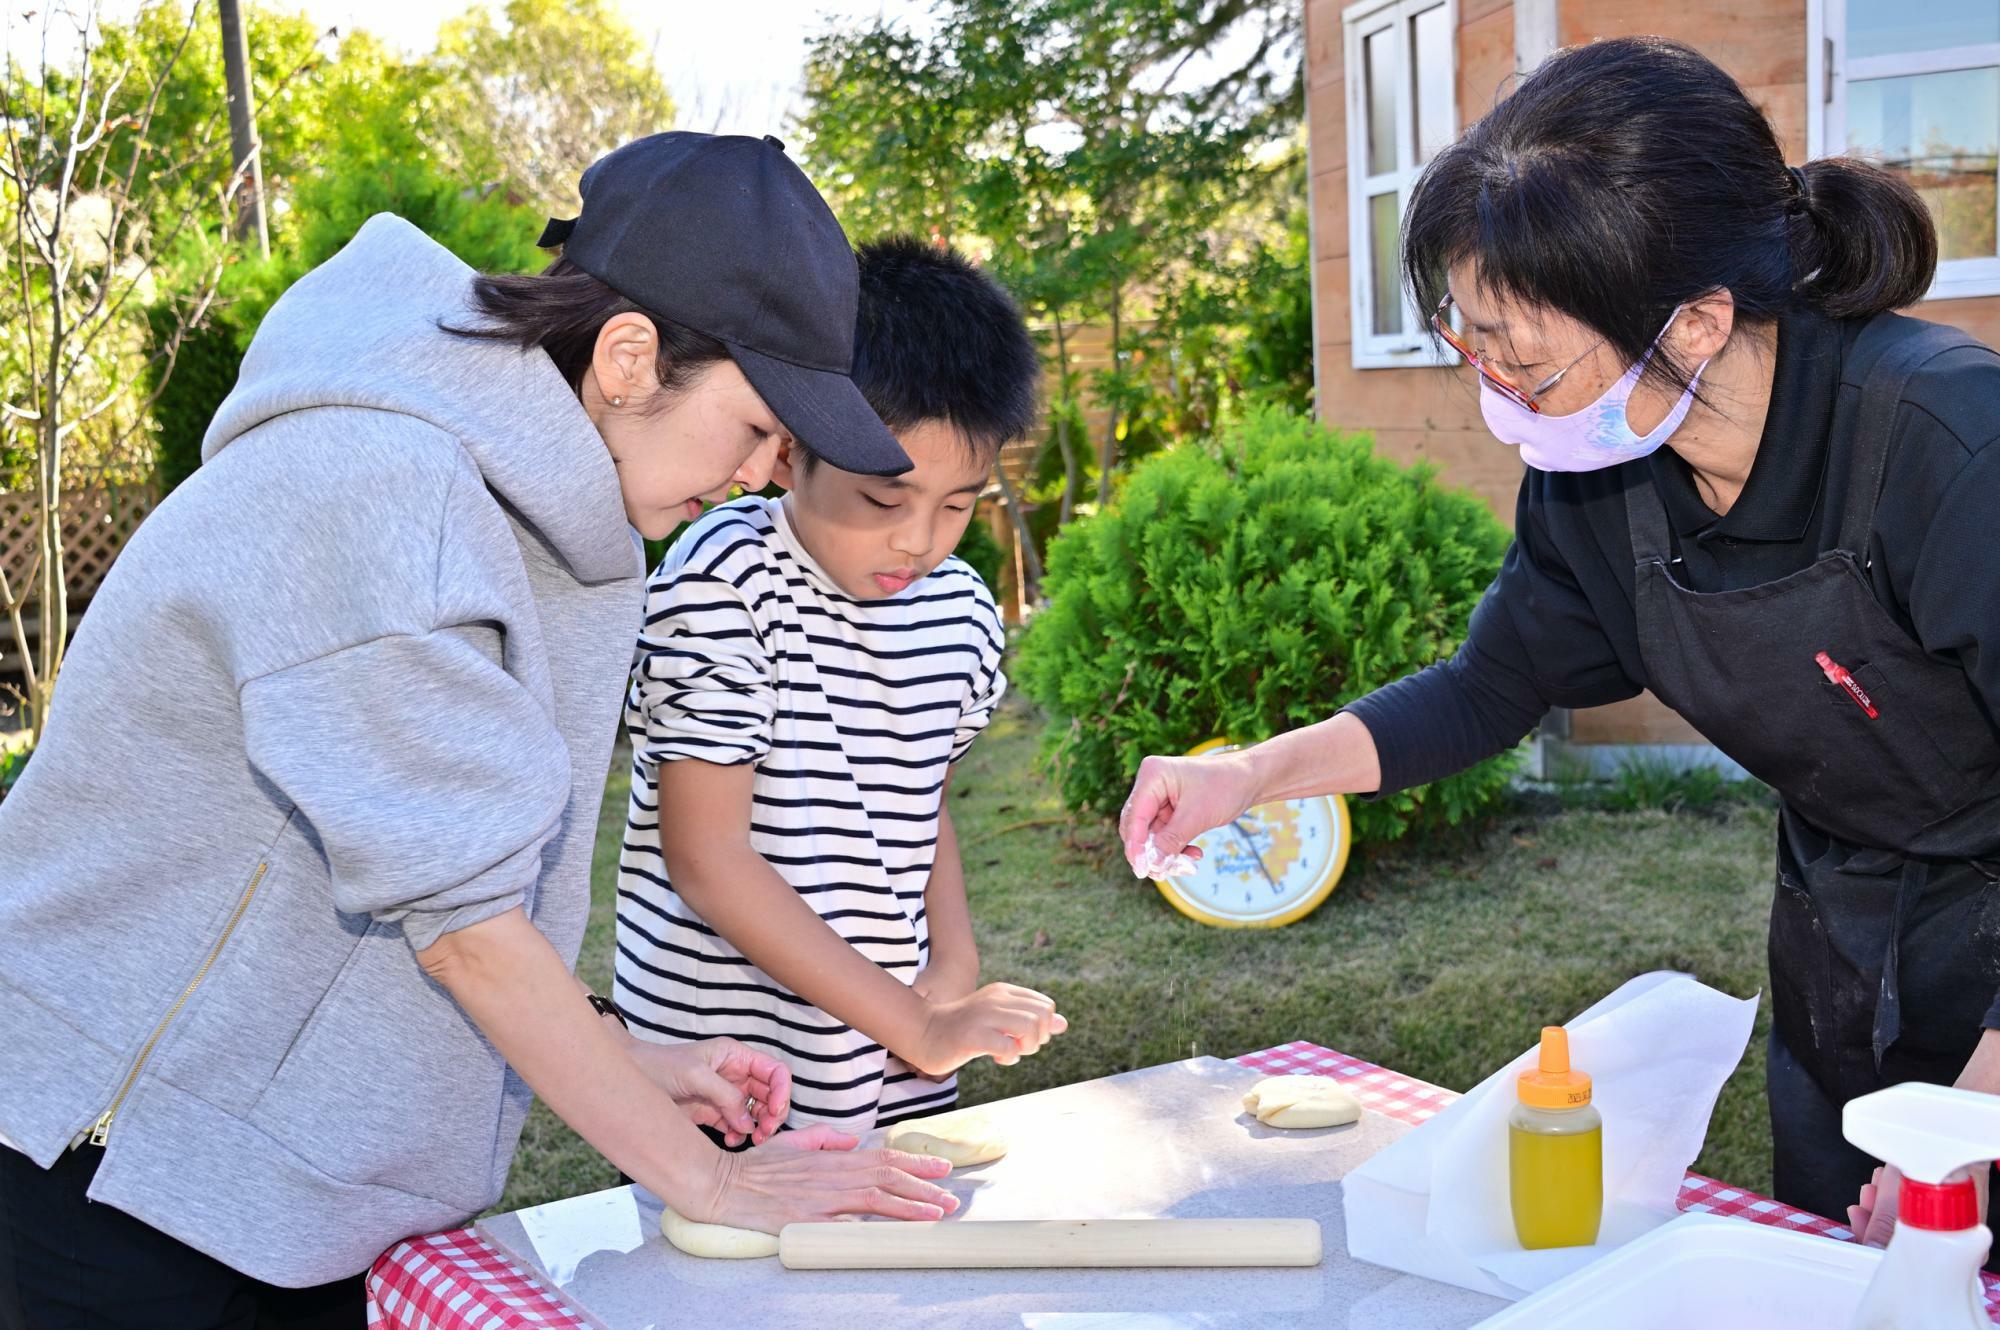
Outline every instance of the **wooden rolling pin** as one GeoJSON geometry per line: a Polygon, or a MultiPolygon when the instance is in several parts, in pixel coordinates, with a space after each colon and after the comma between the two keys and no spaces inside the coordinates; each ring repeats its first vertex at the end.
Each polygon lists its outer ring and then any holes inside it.
{"type": "Polygon", "coordinates": [[[1248,1267],[1316,1266],[1323,1251],[1319,1223],[1310,1219],[1154,1219],[1101,1221],[979,1221],[794,1223],[781,1230],[779,1257],[785,1268],[797,1269],[1248,1267]]]}

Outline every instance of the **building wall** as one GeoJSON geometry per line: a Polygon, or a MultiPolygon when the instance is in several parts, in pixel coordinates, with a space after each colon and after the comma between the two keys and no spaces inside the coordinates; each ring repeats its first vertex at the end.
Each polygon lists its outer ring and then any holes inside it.
{"type": "MultiPolygon", "coordinates": [[[[1357,369],[1352,367],[1349,300],[1345,66],[1342,45],[1341,0],[1308,0],[1306,17],[1319,416],[1330,425],[1372,432],[1382,453],[1407,463],[1426,459],[1437,464],[1450,482],[1478,493],[1510,525],[1521,472],[1516,454],[1495,442],[1480,421],[1475,377],[1465,368],[1357,369]]],[[[1512,0],[1461,0],[1457,97],[1462,121],[1470,108],[1491,106],[1514,69],[1512,0]]]]}
{"type": "MultiPolygon", "coordinates": [[[[1427,460],[1437,465],[1448,482],[1475,492],[1511,527],[1521,471],[1516,453],[1493,440],[1479,417],[1475,377],[1466,368],[1354,369],[1349,306],[1345,56],[1342,47],[1341,0],[1305,0],[1319,414],[1331,426],[1370,431],[1384,454],[1404,462],[1427,460]]],[[[1556,0],[1558,38],[1565,46],[1607,36],[1650,34],[1672,37],[1696,46],[1732,73],[1772,119],[1790,162],[1806,160],[1806,0],[1556,0]]],[[[1459,0],[1457,99],[1461,124],[1469,123],[1504,96],[1515,69],[1516,6],[1509,0],[1459,0]]],[[[1576,712],[1569,718],[1569,738],[1578,743],[1687,744],[1701,739],[1676,715],[1649,696],[1616,706],[1576,712]]],[[[1990,344],[2000,345],[2000,297],[1924,303],[1913,314],[1963,327],[1990,344]]]]}
{"type": "MultiPolygon", "coordinates": [[[[1561,40],[1566,46],[1600,37],[1649,34],[1670,37],[1697,47],[1734,75],[1775,124],[1788,161],[1796,163],[1807,160],[1806,0],[1685,0],[1670,6],[1651,0],[1558,0],[1561,40]]],[[[2000,296],[1925,302],[1910,311],[1915,316],[1958,326],[1990,345],[2000,346],[2000,296]]]]}

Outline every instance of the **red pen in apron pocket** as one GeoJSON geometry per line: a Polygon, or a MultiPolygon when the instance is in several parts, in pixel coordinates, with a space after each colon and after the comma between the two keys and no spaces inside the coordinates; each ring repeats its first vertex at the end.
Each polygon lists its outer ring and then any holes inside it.
{"type": "Polygon", "coordinates": [[[1825,650],[1816,654],[1815,659],[1828,681],[1842,688],[1864,711],[1870,719],[1877,719],[1880,715],[1869,695],[1853,677],[1849,671],[1837,662],[1825,650]]]}

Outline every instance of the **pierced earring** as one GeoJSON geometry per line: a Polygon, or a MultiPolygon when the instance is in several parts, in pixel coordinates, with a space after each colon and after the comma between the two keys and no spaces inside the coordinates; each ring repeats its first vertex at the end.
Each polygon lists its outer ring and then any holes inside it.
{"type": "Polygon", "coordinates": [[[615,408],[622,407],[623,399],[623,395],[612,397],[611,403],[615,408]]]}

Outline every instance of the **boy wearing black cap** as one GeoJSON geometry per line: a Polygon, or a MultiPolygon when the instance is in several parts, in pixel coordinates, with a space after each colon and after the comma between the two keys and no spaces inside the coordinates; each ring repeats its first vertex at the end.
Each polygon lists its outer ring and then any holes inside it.
{"type": "Polygon", "coordinates": [[[634,750],[633,798],[621,866],[616,997],[635,1034],[671,1042],[727,1035],[780,1053],[793,1067],[791,1126],[823,1121],[853,1131],[947,1108],[957,1097],[952,1072],[976,1055],[1011,1064],[1066,1027],[1046,996],[1002,983],[981,988],[957,845],[944,798],[951,767],[969,748],[1003,694],[1001,623],[988,588],[952,553],[1003,444],[1030,429],[1040,364],[1018,311],[998,286],[954,252],[899,238],[862,249],[854,382],[913,463],[899,476],[871,476],[791,437],[782,440],[774,479],[789,492],[780,500],[746,497],[712,511],[685,533],[652,578],[626,715],[634,750]]]}

